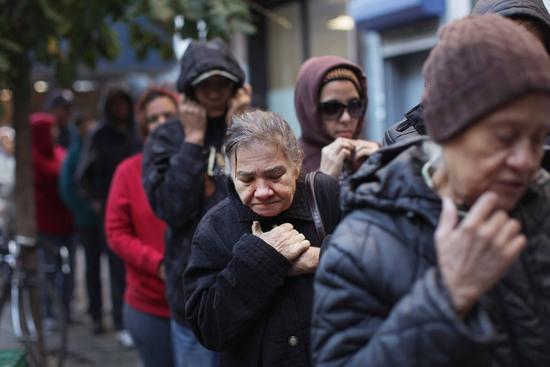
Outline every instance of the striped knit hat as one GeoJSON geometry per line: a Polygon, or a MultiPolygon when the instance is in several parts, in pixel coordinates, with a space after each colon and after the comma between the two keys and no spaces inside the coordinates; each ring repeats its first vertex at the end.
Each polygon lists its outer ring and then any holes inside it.
{"type": "Polygon", "coordinates": [[[478,16],[474,16],[455,21],[442,29],[439,42],[432,51],[423,68],[426,85],[422,99],[424,106],[423,114],[428,134],[434,141],[442,142],[453,137],[488,114],[509,102],[532,93],[550,93],[550,58],[543,46],[530,32],[506,18],[492,14],[478,16]]]}
{"type": "Polygon", "coordinates": [[[359,85],[359,81],[355,72],[350,69],[343,67],[338,67],[327,72],[322,81],[321,87],[332,81],[339,80],[347,80],[353,83],[359,94],[361,94],[362,90],[359,85]]]}

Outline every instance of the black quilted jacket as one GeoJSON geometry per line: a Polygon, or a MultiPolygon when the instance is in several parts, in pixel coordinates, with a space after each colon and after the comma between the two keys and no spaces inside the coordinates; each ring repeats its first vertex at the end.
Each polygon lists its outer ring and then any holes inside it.
{"type": "Polygon", "coordinates": [[[441,209],[441,201],[424,183],[419,171],[427,158],[424,148],[428,143],[416,142],[382,149],[361,167],[342,192],[343,206],[350,212],[336,229],[316,275],[312,331],[313,363],[320,366],[550,366],[550,206],[546,198],[533,188],[524,197],[513,214],[523,223],[523,230],[528,237],[528,246],[497,286],[484,296],[465,320],[460,320],[453,309],[437,268],[433,237],[441,209]]]}

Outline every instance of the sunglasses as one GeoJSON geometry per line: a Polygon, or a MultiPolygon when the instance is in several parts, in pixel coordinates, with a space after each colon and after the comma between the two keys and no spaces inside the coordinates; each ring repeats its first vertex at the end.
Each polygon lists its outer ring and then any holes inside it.
{"type": "Polygon", "coordinates": [[[319,108],[321,116],[326,119],[333,119],[337,120],[340,119],[344,112],[344,110],[347,110],[350,116],[354,118],[360,118],[363,116],[365,109],[365,105],[360,99],[354,99],[345,104],[335,100],[331,100],[319,103],[319,108]]]}

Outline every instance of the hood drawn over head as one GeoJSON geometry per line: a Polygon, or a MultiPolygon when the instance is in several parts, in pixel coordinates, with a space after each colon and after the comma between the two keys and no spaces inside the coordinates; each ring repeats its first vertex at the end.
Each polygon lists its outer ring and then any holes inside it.
{"type": "Polygon", "coordinates": [[[240,66],[227,45],[220,39],[215,39],[207,42],[201,41],[192,41],[187,48],[181,60],[180,70],[180,74],[177,81],[177,88],[180,93],[184,93],[186,97],[194,98],[192,90],[194,82],[197,82],[202,76],[205,80],[209,75],[204,73],[216,71],[211,75],[219,75],[224,76],[231,80],[235,83],[236,88],[242,87],[245,79],[244,71],[240,66]]]}
{"type": "Polygon", "coordinates": [[[472,10],[471,15],[481,15],[489,13],[495,13],[505,17],[514,18],[524,18],[536,20],[542,27],[545,35],[545,47],[550,55],[550,15],[543,1],[544,0],[479,0],[472,10]]]}
{"type": "Polygon", "coordinates": [[[129,124],[133,124],[134,118],[134,104],[131,95],[124,88],[120,87],[111,87],[107,92],[104,98],[103,111],[105,117],[106,123],[113,123],[115,119],[113,113],[112,107],[116,100],[120,98],[126,102],[128,106],[128,116],[127,121],[129,124]]]}
{"type": "MultiPolygon", "coordinates": [[[[299,71],[295,89],[295,107],[302,131],[301,139],[308,145],[317,146],[319,149],[329,144],[334,140],[327,132],[322,122],[319,111],[319,97],[323,79],[329,71],[339,68],[344,68],[352,70],[359,81],[361,90],[359,94],[366,104],[367,100],[367,84],[365,75],[359,66],[341,57],[335,56],[312,57],[302,65],[299,71]]],[[[362,131],[364,116],[361,116],[354,138],[358,138],[362,131]]]]}
{"type": "Polygon", "coordinates": [[[53,114],[40,112],[31,114],[29,118],[31,129],[31,143],[32,149],[35,154],[39,154],[46,157],[53,157],[54,151],[54,143],[52,135],[52,129],[55,123],[55,117],[53,114]]]}

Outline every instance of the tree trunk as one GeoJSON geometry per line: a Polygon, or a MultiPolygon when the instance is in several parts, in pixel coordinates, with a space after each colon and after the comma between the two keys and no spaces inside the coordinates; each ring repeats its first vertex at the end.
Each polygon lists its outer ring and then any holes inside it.
{"type": "MultiPolygon", "coordinates": [[[[22,55],[11,65],[18,65],[17,75],[12,81],[14,111],[13,115],[16,134],[15,152],[16,164],[15,189],[15,205],[16,209],[15,226],[16,240],[21,244],[20,253],[18,257],[16,266],[19,271],[31,276],[38,273],[38,262],[36,240],[36,223],[34,189],[34,172],[31,151],[31,142],[30,125],[28,119],[29,115],[30,97],[31,88],[29,76],[31,72],[31,63],[26,55],[22,55]]],[[[35,285],[31,290],[31,312],[38,331],[39,342],[37,346],[40,355],[44,357],[42,325],[41,298],[41,289],[35,285]]],[[[26,318],[31,315],[25,315],[22,322],[26,322],[26,318]]]]}
{"type": "Polygon", "coordinates": [[[31,71],[31,64],[26,55],[23,55],[13,64],[18,66],[17,76],[13,79],[13,108],[14,126],[16,133],[15,158],[16,158],[15,197],[16,212],[15,225],[15,233],[19,236],[23,236],[34,239],[36,235],[34,188],[33,179],[33,169],[31,155],[31,145],[30,126],[28,121],[31,89],[29,76],[31,71]]]}

